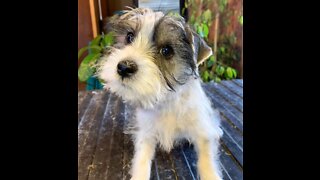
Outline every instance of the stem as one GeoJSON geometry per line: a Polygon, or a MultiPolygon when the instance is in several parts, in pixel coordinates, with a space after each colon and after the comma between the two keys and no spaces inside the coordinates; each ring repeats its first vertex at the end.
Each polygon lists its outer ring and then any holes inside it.
{"type": "MultiPolygon", "coordinates": [[[[215,22],[214,37],[214,55],[213,53],[215,61],[217,62],[217,48],[218,36],[219,22],[219,18],[220,14],[218,10],[215,17],[215,22]]],[[[212,66],[212,71],[213,71],[215,66],[212,66]]]]}

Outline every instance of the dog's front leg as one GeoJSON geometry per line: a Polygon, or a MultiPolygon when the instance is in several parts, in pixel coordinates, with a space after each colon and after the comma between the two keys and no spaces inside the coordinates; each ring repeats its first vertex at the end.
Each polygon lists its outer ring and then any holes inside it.
{"type": "Polygon", "coordinates": [[[150,176],[151,166],[152,160],[154,156],[156,143],[155,145],[155,143],[152,139],[144,137],[142,137],[142,135],[136,139],[135,144],[135,152],[132,164],[131,174],[132,176],[131,180],[149,180],[150,176]]]}
{"type": "Polygon", "coordinates": [[[201,180],[222,180],[220,170],[218,163],[215,159],[217,154],[217,145],[209,139],[207,138],[198,138],[195,143],[195,147],[198,155],[198,161],[197,165],[198,167],[198,171],[200,175],[201,180]]]}

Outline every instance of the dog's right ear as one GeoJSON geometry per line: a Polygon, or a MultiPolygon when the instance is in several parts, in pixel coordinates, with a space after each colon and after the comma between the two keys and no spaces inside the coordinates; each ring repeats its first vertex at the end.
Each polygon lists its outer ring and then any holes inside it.
{"type": "Polygon", "coordinates": [[[198,66],[211,56],[213,53],[211,47],[209,47],[205,41],[193,30],[191,29],[189,25],[186,25],[185,29],[187,37],[192,46],[195,62],[197,66],[198,66]]]}

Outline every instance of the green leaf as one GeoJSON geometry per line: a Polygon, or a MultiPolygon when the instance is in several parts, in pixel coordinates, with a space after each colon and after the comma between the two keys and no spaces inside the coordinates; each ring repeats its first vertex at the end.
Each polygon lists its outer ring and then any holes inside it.
{"type": "Polygon", "coordinates": [[[237,77],[237,73],[235,69],[232,69],[233,74],[233,78],[236,78],[237,77]]]}
{"type": "Polygon", "coordinates": [[[217,66],[215,71],[216,71],[217,74],[221,76],[221,74],[222,76],[225,71],[225,68],[224,67],[219,65],[220,66],[217,66]]]}
{"type": "Polygon", "coordinates": [[[209,61],[207,61],[207,67],[210,68],[212,67],[215,62],[214,60],[214,56],[211,56],[209,59],[209,61]]]}
{"type": "Polygon", "coordinates": [[[220,78],[216,76],[214,79],[215,82],[220,83],[221,82],[221,78],[220,78]]]}
{"type": "Polygon", "coordinates": [[[219,8],[220,12],[223,12],[227,4],[227,0],[220,0],[219,4],[219,8]]]}
{"type": "Polygon", "coordinates": [[[215,76],[213,72],[211,70],[209,74],[209,79],[210,81],[214,79],[215,76]]]}
{"type": "Polygon", "coordinates": [[[204,37],[208,37],[209,31],[209,29],[207,25],[206,24],[202,24],[203,28],[204,37]]]}
{"type": "Polygon", "coordinates": [[[242,26],[243,24],[243,16],[241,16],[243,15],[239,16],[239,22],[242,26]]]}
{"type": "MultiPolygon", "coordinates": [[[[95,49],[96,51],[95,52],[97,51],[100,52],[102,51],[102,48],[96,45],[92,45],[94,46],[87,46],[80,49],[78,53],[78,60],[85,51],[91,49],[89,50],[95,49]]],[[[94,54],[96,54],[96,53],[91,52],[94,54]]]]}
{"type": "Polygon", "coordinates": [[[221,75],[225,72],[225,68],[222,66],[220,66],[219,75],[221,75]]]}
{"type": "Polygon", "coordinates": [[[88,50],[89,54],[96,54],[101,52],[103,48],[99,47],[101,46],[94,45],[94,47],[93,49],[91,45],[88,50]]]}
{"type": "Polygon", "coordinates": [[[190,21],[192,25],[195,21],[195,17],[194,14],[192,14],[190,20],[190,21]]]}
{"type": "Polygon", "coordinates": [[[201,30],[202,32],[202,24],[199,25],[198,23],[195,23],[195,25],[197,28],[197,29],[198,34],[201,30]]]}
{"type": "Polygon", "coordinates": [[[78,73],[78,77],[81,82],[85,82],[86,81],[92,76],[94,72],[93,68],[89,67],[87,66],[89,65],[83,65],[81,66],[80,67],[78,73]]]}
{"type": "Polygon", "coordinates": [[[81,48],[78,52],[78,60],[84,52],[90,47],[88,46],[81,48]]]}
{"type": "Polygon", "coordinates": [[[103,48],[99,47],[101,46],[95,45],[90,45],[88,49],[90,55],[91,54],[96,54],[102,52],[103,48]]]}
{"type": "Polygon", "coordinates": [[[186,8],[184,7],[183,6],[182,11],[181,13],[184,14],[186,8]]]}
{"type": "Polygon", "coordinates": [[[195,29],[198,30],[199,25],[200,24],[196,22],[193,24],[195,29]]]}
{"type": "Polygon", "coordinates": [[[222,12],[224,11],[224,6],[223,5],[219,5],[219,11],[222,12]]]}
{"type": "Polygon", "coordinates": [[[223,7],[224,5],[224,8],[227,4],[228,0],[220,0],[220,5],[221,3],[223,7]]]}
{"type": "Polygon", "coordinates": [[[219,74],[220,70],[219,72],[220,65],[217,65],[215,69],[215,71],[219,76],[219,74]]]}
{"type": "Polygon", "coordinates": [[[233,73],[231,68],[229,66],[226,71],[227,75],[228,78],[232,78],[233,77],[233,73]]]}
{"type": "Polygon", "coordinates": [[[208,60],[215,62],[215,57],[214,56],[210,56],[210,59],[208,60]]]}
{"type": "Polygon", "coordinates": [[[80,81],[84,82],[88,80],[93,74],[95,70],[93,66],[97,60],[98,60],[101,55],[101,53],[97,53],[99,54],[90,54],[85,57],[81,63],[78,72],[78,77],[80,81]]]}
{"type": "Polygon", "coordinates": [[[168,16],[171,16],[179,18],[180,17],[179,13],[171,11],[168,13],[168,16]]]}
{"type": "Polygon", "coordinates": [[[203,79],[205,80],[206,83],[208,81],[209,75],[208,71],[206,70],[203,75],[203,79]]]}
{"type": "Polygon", "coordinates": [[[202,14],[204,15],[202,15],[205,22],[210,22],[212,17],[210,9],[208,9],[202,14]]]}
{"type": "Polygon", "coordinates": [[[226,52],[225,51],[225,47],[220,47],[221,54],[222,53],[226,52]]]}
{"type": "Polygon", "coordinates": [[[99,46],[100,42],[100,41],[102,38],[101,34],[100,36],[99,34],[97,37],[93,39],[90,43],[90,46],[94,46],[95,45],[99,46]]]}
{"type": "Polygon", "coordinates": [[[209,60],[208,62],[207,60],[207,67],[210,68],[213,66],[214,62],[209,60]]]}
{"type": "Polygon", "coordinates": [[[227,74],[226,72],[222,75],[224,75],[225,79],[229,80],[230,79],[227,74]]]}
{"type": "Polygon", "coordinates": [[[200,25],[199,27],[198,25],[197,31],[199,35],[203,38],[204,38],[204,34],[202,25],[200,25]]]}
{"type": "Polygon", "coordinates": [[[109,34],[104,35],[102,43],[104,47],[113,45],[114,41],[114,33],[112,32],[107,33],[109,34]]]}

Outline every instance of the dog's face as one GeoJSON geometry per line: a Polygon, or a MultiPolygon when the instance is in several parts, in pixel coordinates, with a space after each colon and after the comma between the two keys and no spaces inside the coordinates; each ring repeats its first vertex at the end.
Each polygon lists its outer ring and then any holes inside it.
{"type": "Polygon", "coordinates": [[[115,34],[115,43],[108,53],[103,58],[96,74],[105,82],[104,87],[109,89],[120,96],[126,101],[138,104],[145,108],[151,108],[165,97],[169,93],[174,93],[176,89],[185,84],[192,77],[198,78],[197,64],[206,59],[212,54],[211,50],[201,38],[195,33],[190,28],[181,17],[165,15],[160,12],[154,12],[149,9],[136,8],[130,11],[126,11],[124,14],[115,16],[110,20],[109,25],[115,34]]]}

